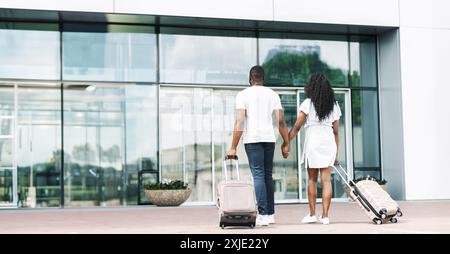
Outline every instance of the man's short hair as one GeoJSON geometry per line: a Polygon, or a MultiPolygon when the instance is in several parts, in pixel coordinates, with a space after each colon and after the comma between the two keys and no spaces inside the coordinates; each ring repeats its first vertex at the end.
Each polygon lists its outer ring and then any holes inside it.
{"type": "Polygon", "coordinates": [[[256,65],[251,68],[249,74],[249,78],[255,81],[263,81],[265,76],[263,67],[259,66],[261,65],[256,65]]]}

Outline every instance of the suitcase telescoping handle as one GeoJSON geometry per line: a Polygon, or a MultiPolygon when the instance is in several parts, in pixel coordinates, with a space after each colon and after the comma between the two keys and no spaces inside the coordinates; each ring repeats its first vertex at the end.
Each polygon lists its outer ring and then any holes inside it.
{"type": "Polygon", "coordinates": [[[233,155],[226,155],[223,162],[223,166],[222,170],[223,174],[225,177],[225,181],[228,181],[227,170],[227,166],[226,164],[228,160],[234,160],[235,162],[237,173],[237,179],[240,180],[240,173],[239,168],[238,157],[237,155],[231,156],[233,155]]]}
{"type": "Polygon", "coordinates": [[[354,188],[352,187],[356,185],[355,183],[350,177],[346,171],[339,162],[338,162],[333,165],[332,166],[339,175],[350,189],[352,189],[354,188]],[[350,185],[351,183],[353,186],[350,185]]]}

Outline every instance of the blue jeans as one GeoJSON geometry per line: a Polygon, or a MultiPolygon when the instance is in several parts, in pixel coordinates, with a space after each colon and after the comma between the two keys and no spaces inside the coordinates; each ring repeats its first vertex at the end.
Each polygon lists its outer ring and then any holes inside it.
{"type": "Polygon", "coordinates": [[[264,215],[270,215],[274,214],[274,184],[272,176],[273,162],[275,143],[265,142],[259,143],[251,143],[245,144],[245,150],[248,158],[249,164],[253,177],[258,209],[259,214],[264,215]]]}

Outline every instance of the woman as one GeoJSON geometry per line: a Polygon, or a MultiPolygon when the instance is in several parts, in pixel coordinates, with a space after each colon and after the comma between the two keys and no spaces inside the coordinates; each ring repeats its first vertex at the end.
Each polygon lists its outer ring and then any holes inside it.
{"type": "Polygon", "coordinates": [[[305,88],[306,99],[301,103],[298,118],[289,133],[289,140],[293,140],[304,123],[306,131],[302,160],[308,173],[308,190],[309,214],[303,218],[302,223],[314,223],[318,221],[316,214],[316,191],[318,174],[320,170],[322,186],[322,198],[323,210],[322,215],[319,220],[322,224],[329,224],[328,214],[332,196],[331,181],[331,166],[337,162],[338,149],[339,143],[338,128],[341,112],[338,104],[335,99],[334,92],[327,78],[321,73],[316,73],[311,75],[310,79],[305,88]]]}

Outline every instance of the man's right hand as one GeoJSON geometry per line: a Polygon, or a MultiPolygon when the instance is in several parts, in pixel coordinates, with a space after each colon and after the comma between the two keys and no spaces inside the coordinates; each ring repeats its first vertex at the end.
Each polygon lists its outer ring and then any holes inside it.
{"type": "Polygon", "coordinates": [[[236,149],[233,149],[233,148],[229,150],[227,154],[227,156],[236,156],[236,149]]]}
{"type": "Polygon", "coordinates": [[[287,159],[289,155],[289,143],[284,142],[281,147],[282,153],[283,158],[287,159]]]}

